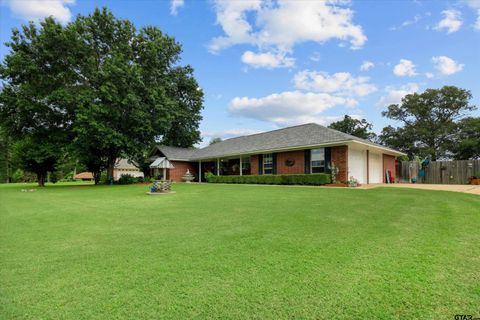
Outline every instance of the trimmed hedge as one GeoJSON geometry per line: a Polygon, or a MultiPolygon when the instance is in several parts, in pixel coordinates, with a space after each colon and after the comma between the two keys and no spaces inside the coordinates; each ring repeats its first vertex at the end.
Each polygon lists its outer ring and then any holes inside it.
{"type": "Polygon", "coordinates": [[[221,183],[244,184],[260,184],[283,185],[322,185],[331,183],[331,174],[320,173],[316,174],[296,174],[274,175],[255,175],[233,176],[223,176],[207,175],[207,181],[211,183],[221,183]]]}
{"type": "Polygon", "coordinates": [[[129,174],[121,174],[121,175],[118,181],[118,184],[123,185],[133,184],[137,182],[137,178],[129,174]]]}

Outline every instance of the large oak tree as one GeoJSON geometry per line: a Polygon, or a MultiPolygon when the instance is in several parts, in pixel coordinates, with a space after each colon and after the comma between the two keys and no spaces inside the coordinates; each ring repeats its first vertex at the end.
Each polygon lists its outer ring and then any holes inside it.
{"type": "Polygon", "coordinates": [[[200,140],[199,123],[201,119],[200,111],[203,107],[203,93],[193,75],[193,68],[180,65],[181,45],[174,39],[164,34],[157,27],[145,27],[137,30],[130,21],[118,19],[105,8],[96,10],[88,16],[80,16],[64,27],[51,18],[45,19],[38,27],[33,23],[13,32],[11,41],[7,44],[11,50],[0,67],[0,73],[4,83],[0,98],[0,124],[18,144],[18,150],[24,150],[24,168],[36,172],[42,186],[48,171],[54,171],[57,163],[67,149],[98,176],[100,171],[107,168],[111,179],[115,160],[120,157],[135,158],[157,141],[180,147],[189,147],[200,140]]]}
{"type": "Polygon", "coordinates": [[[20,30],[14,29],[12,34],[11,41],[6,44],[11,50],[0,66],[0,75],[3,82],[3,87],[0,93],[0,126],[4,129],[14,145],[19,163],[22,168],[36,173],[40,187],[44,185],[48,171],[54,171],[56,163],[62,155],[62,149],[72,137],[72,127],[76,105],[75,97],[77,89],[75,85],[77,77],[75,66],[75,54],[70,54],[72,50],[71,44],[75,42],[74,34],[65,31],[63,26],[51,18],[47,18],[38,26],[32,23],[26,25],[20,30]]]}
{"type": "Polygon", "coordinates": [[[403,126],[397,127],[389,126],[383,129],[379,139],[386,145],[405,152],[412,158],[416,156],[423,157],[430,156],[434,160],[452,157],[452,143],[455,139],[458,123],[468,112],[477,108],[470,104],[471,95],[470,91],[452,86],[445,86],[439,89],[428,89],[422,93],[415,93],[407,95],[403,98],[400,104],[392,104],[382,114],[390,119],[400,122],[403,126]]]}
{"type": "Polygon", "coordinates": [[[79,144],[78,148],[88,150],[90,139],[95,149],[101,150],[100,156],[105,158],[109,176],[111,179],[115,160],[120,157],[135,158],[151,145],[155,140],[181,147],[189,147],[200,140],[199,125],[203,100],[203,94],[193,76],[193,68],[179,65],[181,46],[175,39],[164,34],[157,27],[145,27],[137,31],[131,22],[115,18],[110,11],[96,9],[92,15],[80,16],[68,27],[82,40],[77,49],[81,58],[78,71],[81,75],[82,94],[78,98],[78,106],[74,128],[79,144]]]}

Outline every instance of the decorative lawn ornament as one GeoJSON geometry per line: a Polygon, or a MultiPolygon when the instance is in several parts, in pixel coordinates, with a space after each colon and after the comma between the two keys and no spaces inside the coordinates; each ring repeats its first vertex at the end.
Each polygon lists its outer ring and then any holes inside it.
{"type": "Polygon", "coordinates": [[[285,160],[285,166],[290,167],[294,166],[295,164],[295,160],[293,159],[289,159],[285,160]]]}
{"type": "Polygon", "coordinates": [[[154,195],[171,194],[176,192],[172,191],[171,190],[171,186],[172,182],[168,180],[155,180],[150,188],[150,192],[147,192],[148,195],[154,195]]]}
{"type": "Polygon", "coordinates": [[[358,180],[356,179],[352,176],[351,176],[348,182],[348,186],[351,187],[357,187],[358,185],[358,180]]]}
{"type": "Polygon", "coordinates": [[[182,178],[186,183],[191,183],[195,178],[190,172],[188,168],[185,174],[182,178]]]}

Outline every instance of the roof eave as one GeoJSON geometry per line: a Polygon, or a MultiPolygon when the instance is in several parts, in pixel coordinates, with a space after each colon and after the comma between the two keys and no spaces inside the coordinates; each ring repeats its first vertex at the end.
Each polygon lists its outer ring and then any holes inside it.
{"type": "Polygon", "coordinates": [[[392,149],[388,147],[383,146],[378,144],[373,143],[369,143],[356,140],[351,139],[353,140],[350,141],[356,143],[361,144],[366,146],[370,146],[379,149],[385,150],[392,154],[396,156],[405,156],[408,154],[399,151],[397,150],[392,149]]]}
{"type": "Polygon", "coordinates": [[[278,148],[258,150],[251,151],[247,152],[239,153],[226,154],[214,156],[200,157],[194,157],[189,160],[176,160],[179,161],[196,161],[207,160],[225,157],[241,156],[264,153],[293,151],[317,147],[344,145],[352,142],[360,144],[367,146],[371,146],[380,149],[385,150],[397,156],[407,155],[402,152],[386,147],[377,144],[364,142],[353,139],[348,140],[344,140],[325,143],[319,144],[308,145],[304,145],[292,147],[278,148]]]}

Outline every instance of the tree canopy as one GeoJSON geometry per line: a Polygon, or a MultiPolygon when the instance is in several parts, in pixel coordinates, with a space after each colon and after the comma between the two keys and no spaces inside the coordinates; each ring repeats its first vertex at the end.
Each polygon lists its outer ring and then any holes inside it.
{"type": "Polygon", "coordinates": [[[193,75],[193,67],[180,65],[181,46],[175,39],[164,34],[157,27],[145,27],[137,30],[130,21],[118,19],[107,9],[97,9],[90,15],[78,17],[64,27],[51,18],[45,19],[38,27],[32,23],[19,30],[13,30],[11,40],[7,45],[12,49],[0,66],[0,74],[5,83],[0,95],[0,126],[8,128],[8,134],[24,152],[24,168],[35,172],[44,179],[47,171],[54,171],[60,157],[67,152],[76,157],[95,173],[107,168],[111,177],[116,159],[120,157],[135,158],[156,142],[182,147],[189,147],[200,141],[199,123],[203,106],[203,93],[193,75]]]}
{"type": "Polygon", "coordinates": [[[219,137],[215,137],[211,139],[209,143],[209,145],[211,145],[224,141],[219,137]]]}
{"type": "Polygon", "coordinates": [[[43,185],[48,171],[54,171],[56,162],[61,156],[61,151],[71,138],[71,130],[74,118],[75,100],[75,89],[72,85],[77,77],[73,63],[73,57],[68,54],[69,48],[68,44],[73,38],[61,25],[51,18],[47,18],[38,27],[33,23],[23,26],[22,30],[13,30],[11,41],[5,44],[12,49],[0,66],[0,75],[4,82],[0,97],[0,125],[11,139],[21,164],[25,170],[29,170],[37,174],[39,184],[43,185]]]}
{"type": "Polygon", "coordinates": [[[480,159],[480,117],[468,117],[459,121],[457,125],[457,131],[455,135],[451,149],[455,159],[480,159]]]}
{"type": "Polygon", "coordinates": [[[405,96],[400,104],[392,104],[381,114],[388,118],[399,122],[404,126],[398,127],[388,126],[384,128],[380,136],[380,141],[388,146],[405,152],[411,157],[417,156],[422,157],[430,156],[434,160],[452,157],[452,143],[455,139],[460,120],[470,111],[476,110],[475,106],[470,104],[471,95],[470,91],[452,86],[445,86],[439,89],[428,89],[422,93],[414,93],[405,96]]]}
{"type": "Polygon", "coordinates": [[[375,133],[371,131],[372,127],[372,123],[368,123],[366,119],[361,119],[361,120],[353,118],[346,114],[343,119],[336,122],[331,123],[328,127],[351,135],[365,139],[373,141],[376,137],[375,133]]]}

